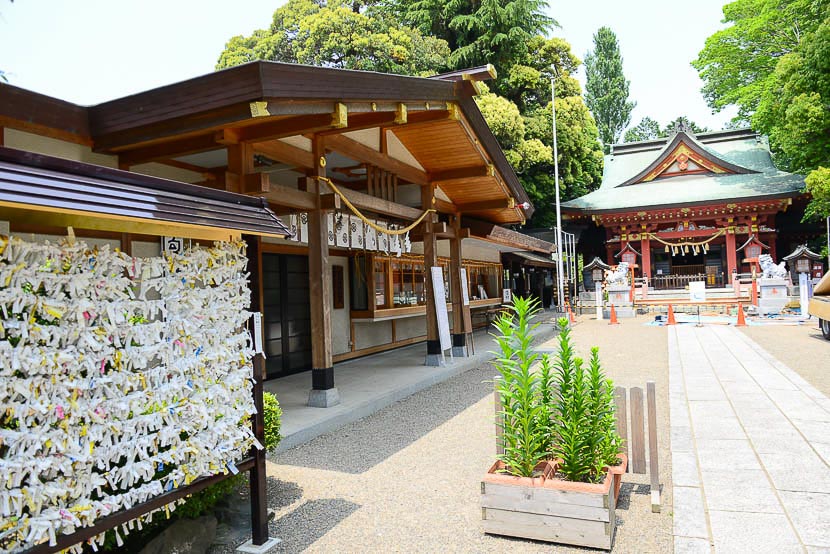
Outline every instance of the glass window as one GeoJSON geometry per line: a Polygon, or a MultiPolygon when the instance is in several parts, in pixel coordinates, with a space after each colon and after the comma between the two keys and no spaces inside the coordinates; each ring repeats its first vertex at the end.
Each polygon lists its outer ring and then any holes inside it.
{"type": "Polygon", "coordinates": [[[388,264],[386,259],[379,259],[374,262],[374,280],[375,302],[375,307],[387,307],[386,293],[387,289],[386,282],[388,270],[388,264]]]}
{"type": "Polygon", "coordinates": [[[359,255],[349,259],[350,280],[350,302],[351,310],[364,311],[369,309],[368,300],[368,285],[370,262],[369,258],[364,255],[359,255]]]}

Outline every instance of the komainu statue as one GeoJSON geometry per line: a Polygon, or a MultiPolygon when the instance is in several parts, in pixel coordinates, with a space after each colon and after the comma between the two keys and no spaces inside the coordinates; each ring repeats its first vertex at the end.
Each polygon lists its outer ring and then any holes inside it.
{"type": "Polygon", "coordinates": [[[780,262],[779,264],[775,264],[772,258],[769,254],[760,254],[758,261],[763,273],[762,278],[769,279],[786,279],[788,273],[785,267],[785,262],[780,262]]]}
{"type": "Polygon", "coordinates": [[[621,262],[612,270],[606,270],[606,277],[605,275],[606,284],[611,285],[629,285],[629,264],[626,262],[621,262]]]}

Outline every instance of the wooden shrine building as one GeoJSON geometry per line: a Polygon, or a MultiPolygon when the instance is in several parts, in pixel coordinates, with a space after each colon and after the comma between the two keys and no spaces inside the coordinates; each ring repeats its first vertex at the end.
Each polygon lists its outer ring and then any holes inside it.
{"type": "Polygon", "coordinates": [[[749,272],[752,268],[745,261],[765,250],[777,261],[778,252],[787,253],[798,240],[798,224],[806,200],[803,177],[778,170],[774,165],[765,138],[749,129],[708,132],[696,136],[687,128],[681,127],[669,138],[615,145],[606,159],[600,189],[561,205],[570,225],[581,229],[580,251],[589,259],[598,256],[613,265],[625,260],[636,267],[636,275],[647,277],[652,288],[681,288],[690,280],[705,280],[710,287],[724,286],[732,282],[732,274],[749,272]]]}
{"type": "MultiPolygon", "coordinates": [[[[426,363],[438,364],[442,354],[431,269],[441,267],[455,355],[463,355],[469,320],[463,314],[492,309],[501,303],[504,280],[501,252],[522,251],[550,257],[553,246],[501,226],[523,223],[534,209],[476,105],[477,82],[494,76],[491,66],[424,78],[266,62],[254,62],[92,106],[81,106],[5,84],[0,85],[0,146],[200,186],[208,204],[212,188],[259,197],[291,228],[291,237],[255,239],[249,253],[249,269],[260,277],[259,305],[251,308],[262,312],[268,377],[277,377],[311,369],[312,404],[326,406],[337,403],[333,363],[425,340],[426,363]],[[464,304],[461,291],[469,291],[469,303],[464,304]]],[[[139,227],[117,232],[76,226],[75,233],[111,243],[134,255],[158,255],[158,240],[149,243],[139,227]]],[[[9,220],[10,232],[64,235],[66,230],[45,227],[32,220],[9,220]]]]}

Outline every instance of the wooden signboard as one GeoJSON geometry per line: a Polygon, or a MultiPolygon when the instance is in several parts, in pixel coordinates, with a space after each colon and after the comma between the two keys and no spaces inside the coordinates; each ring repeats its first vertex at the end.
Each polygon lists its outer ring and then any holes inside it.
{"type": "Polygon", "coordinates": [[[433,298],[435,305],[439,334],[440,343],[442,351],[451,350],[451,338],[448,314],[446,300],[446,295],[442,269],[440,266],[434,266],[430,268],[433,285],[433,298]]]}

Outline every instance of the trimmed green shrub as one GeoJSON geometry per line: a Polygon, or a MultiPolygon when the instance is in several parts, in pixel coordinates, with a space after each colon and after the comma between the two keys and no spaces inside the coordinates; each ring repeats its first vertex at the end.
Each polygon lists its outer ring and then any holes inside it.
{"type": "Polygon", "coordinates": [[[276,448],[282,438],[280,433],[282,412],[278,401],[273,393],[265,392],[263,394],[264,418],[264,445],[267,451],[271,451],[276,448]]]}

